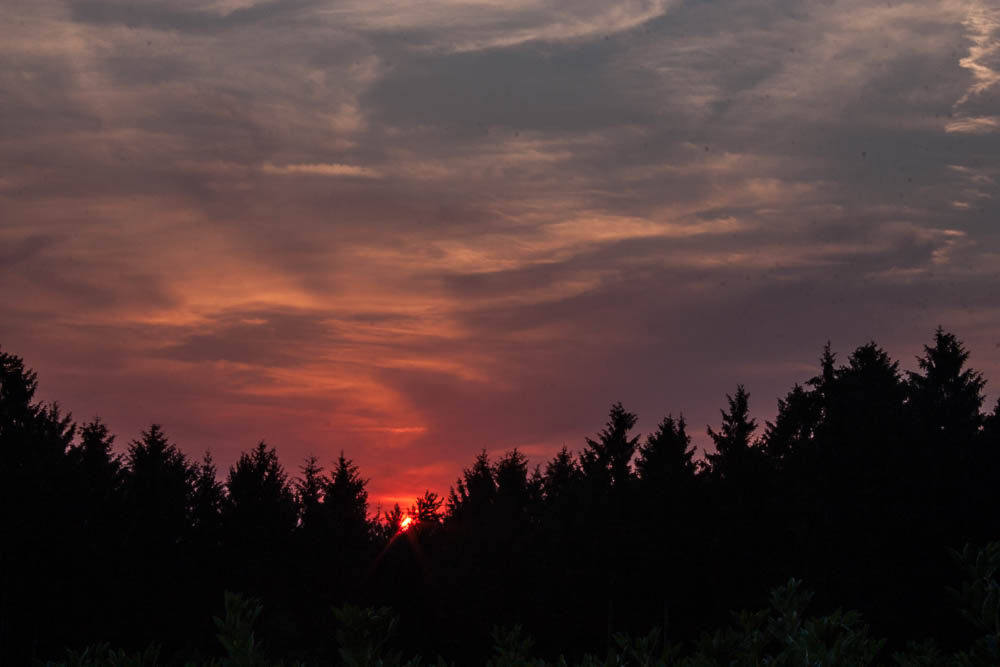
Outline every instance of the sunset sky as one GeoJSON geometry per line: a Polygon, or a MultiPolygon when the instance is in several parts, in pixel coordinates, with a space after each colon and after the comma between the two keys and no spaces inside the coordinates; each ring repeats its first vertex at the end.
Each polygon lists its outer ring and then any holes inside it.
{"type": "Polygon", "coordinates": [[[472,0],[0,0],[0,345],[39,372],[43,399],[57,399],[81,421],[100,414],[124,445],[153,421],[194,458],[210,448],[222,470],[261,438],[273,445],[292,474],[310,452],[329,462],[342,448],[371,480],[372,501],[408,503],[426,488],[443,493],[482,447],[496,453],[517,446],[537,463],[599,430],[613,401],[639,413],[642,433],[668,413],[684,413],[699,447],[736,383],[746,383],[757,418],[772,417],[777,397],[813,374],[827,338],[844,359],[853,348],[874,338],[909,369],[939,323],[966,341],[995,401],[1000,370],[1000,8],[986,1],[720,0],[654,1],[472,0]]]}

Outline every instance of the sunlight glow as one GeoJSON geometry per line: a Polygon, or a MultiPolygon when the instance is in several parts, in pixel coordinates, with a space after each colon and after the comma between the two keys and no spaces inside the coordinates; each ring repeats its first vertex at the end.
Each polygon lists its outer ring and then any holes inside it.
{"type": "Polygon", "coordinates": [[[400,525],[400,529],[399,527],[400,532],[404,532],[408,530],[414,524],[414,520],[411,516],[407,516],[402,519],[400,525]]]}

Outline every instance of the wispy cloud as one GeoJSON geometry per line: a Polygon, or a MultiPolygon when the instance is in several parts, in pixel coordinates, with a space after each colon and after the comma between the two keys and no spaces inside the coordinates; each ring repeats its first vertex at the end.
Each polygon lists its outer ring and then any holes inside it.
{"type": "Polygon", "coordinates": [[[348,2],[40,0],[20,5],[0,29],[0,280],[5,296],[0,342],[39,369],[45,391],[82,416],[101,412],[126,439],[155,418],[192,451],[211,446],[222,463],[262,436],[277,445],[291,467],[304,454],[348,451],[374,481],[373,498],[444,488],[476,451],[528,444],[538,457],[599,428],[608,404],[622,399],[650,424],[668,411],[684,411],[692,425],[714,421],[725,390],[748,382],[764,415],[830,337],[840,349],[874,338],[909,356],[938,324],[957,327],[989,376],[1000,377],[995,347],[997,259],[998,19],[995,9],[977,0],[875,4],[862,0],[686,3],[664,0],[348,2]]]}
{"type": "Polygon", "coordinates": [[[268,174],[289,175],[303,174],[336,177],[342,176],[368,178],[380,178],[379,171],[369,168],[355,165],[332,163],[274,165],[266,162],[261,168],[261,171],[268,174]]]}
{"type": "Polygon", "coordinates": [[[946,128],[948,132],[970,133],[977,134],[995,131],[1000,125],[1000,116],[975,115],[975,99],[1000,83],[1000,69],[994,69],[995,64],[1000,63],[1000,11],[978,2],[971,5],[963,22],[967,32],[967,37],[971,42],[967,55],[959,60],[959,64],[972,74],[973,82],[954,104],[954,109],[958,117],[949,122],[946,128]]]}

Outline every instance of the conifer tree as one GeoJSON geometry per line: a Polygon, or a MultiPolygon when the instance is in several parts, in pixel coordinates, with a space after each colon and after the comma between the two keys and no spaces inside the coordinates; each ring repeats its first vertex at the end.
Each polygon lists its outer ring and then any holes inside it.
{"type": "Polygon", "coordinates": [[[324,474],[316,456],[308,456],[300,469],[301,474],[295,483],[295,487],[298,506],[300,529],[306,533],[312,533],[321,529],[323,492],[329,481],[324,474]]]}
{"type": "Polygon", "coordinates": [[[227,495],[225,506],[227,529],[238,542],[248,546],[270,544],[283,541],[292,533],[297,521],[297,509],[293,492],[288,481],[286,472],[280,463],[275,450],[261,441],[252,451],[243,453],[235,464],[231,467],[226,481],[227,495]]]}
{"type": "Polygon", "coordinates": [[[971,444],[982,423],[981,409],[984,399],[982,392],[986,383],[981,373],[965,366],[970,354],[955,336],[939,327],[936,331],[933,346],[924,346],[924,355],[917,358],[920,372],[908,372],[909,397],[913,418],[919,421],[924,435],[943,445],[959,446],[971,444]]]}
{"type": "Polygon", "coordinates": [[[46,405],[36,400],[37,375],[24,365],[22,358],[0,351],[0,664],[31,664],[33,648],[25,643],[25,637],[37,637],[42,623],[49,622],[43,610],[46,599],[58,590],[61,582],[52,575],[62,569],[62,560],[69,547],[64,541],[72,513],[67,503],[77,500],[66,496],[72,485],[67,484],[71,471],[67,463],[66,452],[74,437],[75,428],[69,415],[63,415],[57,403],[46,405]]]}
{"type": "Polygon", "coordinates": [[[384,512],[383,517],[384,525],[389,538],[397,534],[402,528],[402,524],[405,518],[406,514],[402,509],[398,503],[394,503],[393,509],[389,511],[384,512]]]}
{"type": "Polygon", "coordinates": [[[331,475],[324,488],[322,505],[327,527],[332,530],[340,539],[362,540],[370,528],[367,517],[368,505],[367,480],[361,477],[357,466],[341,452],[335,464],[331,475]]]}
{"type": "Polygon", "coordinates": [[[786,466],[790,457],[803,453],[814,445],[816,428],[822,418],[822,397],[819,389],[808,390],[797,382],[786,396],[778,400],[778,413],[774,422],[766,422],[765,431],[761,440],[761,446],[773,465],[780,468],[786,466]]]}
{"type": "Polygon", "coordinates": [[[686,430],[686,423],[682,415],[676,420],[669,414],[659,424],[656,431],[648,435],[645,443],[641,446],[635,464],[636,470],[640,480],[644,483],[654,485],[664,485],[695,477],[696,467],[693,458],[695,452],[691,444],[691,439],[686,430]]]}
{"type": "Polygon", "coordinates": [[[224,485],[217,479],[217,470],[210,451],[206,451],[201,461],[195,468],[191,503],[192,529],[203,539],[207,539],[211,543],[218,539],[218,532],[221,526],[221,515],[225,499],[224,485]]]}
{"type": "Polygon", "coordinates": [[[362,477],[357,466],[341,452],[335,463],[324,487],[321,508],[323,534],[320,549],[327,559],[325,564],[335,597],[341,599],[359,586],[371,555],[375,534],[374,526],[368,517],[368,503],[367,480],[362,477]]]}
{"type": "Polygon", "coordinates": [[[417,498],[415,507],[411,508],[410,515],[416,519],[421,525],[426,526],[438,525],[442,519],[442,506],[445,500],[436,493],[427,490],[421,497],[417,498]]]}
{"type": "Polygon", "coordinates": [[[708,426],[707,432],[715,445],[716,453],[706,455],[713,473],[722,478],[746,472],[750,460],[753,434],[757,426],[756,420],[749,416],[749,394],[743,385],[738,385],[735,395],[727,395],[728,411],[721,409],[722,423],[718,432],[708,426]]]}
{"type": "Polygon", "coordinates": [[[113,483],[121,471],[121,460],[113,451],[115,436],[111,434],[106,425],[100,418],[95,418],[80,430],[80,444],[71,448],[74,460],[86,469],[88,477],[98,483],[109,484],[113,483]]]}
{"type": "Polygon", "coordinates": [[[563,446],[560,450],[547,464],[542,480],[542,491],[546,502],[552,502],[559,498],[563,498],[573,493],[576,485],[580,478],[581,472],[575,459],[567,447],[563,446]]]}
{"type": "Polygon", "coordinates": [[[477,457],[472,467],[463,470],[463,476],[456,481],[456,486],[450,490],[448,505],[449,513],[457,518],[463,518],[482,517],[488,513],[494,502],[497,490],[494,468],[484,448],[477,457]]]}
{"type": "Polygon", "coordinates": [[[581,465],[584,476],[606,488],[623,487],[631,478],[632,473],[630,463],[639,441],[639,435],[631,437],[630,432],[637,422],[637,416],[625,410],[620,402],[612,406],[605,427],[600,433],[597,440],[586,438],[587,448],[581,453],[581,465]]]}
{"type": "Polygon", "coordinates": [[[160,425],[152,424],[148,430],[142,432],[141,438],[130,443],[126,457],[127,464],[125,474],[125,501],[131,518],[132,534],[150,549],[156,544],[175,544],[181,541],[187,531],[191,496],[195,472],[187,457],[172,443],[168,440],[160,425]]]}
{"type": "Polygon", "coordinates": [[[159,627],[165,632],[178,632],[192,621],[176,612],[190,596],[189,586],[193,583],[189,575],[191,534],[191,507],[196,470],[182,451],[171,442],[158,424],[154,424],[129,444],[125,458],[126,462],[123,478],[123,548],[119,558],[122,569],[120,610],[130,610],[122,619],[127,633],[149,632],[148,628],[159,627]],[[147,603],[152,599],[159,601],[155,606],[147,603]]]}
{"type": "Polygon", "coordinates": [[[494,465],[494,478],[496,482],[496,502],[498,506],[498,514],[502,517],[512,517],[524,514],[530,510],[533,498],[528,472],[528,465],[527,458],[515,448],[498,459],[494,465]]]}

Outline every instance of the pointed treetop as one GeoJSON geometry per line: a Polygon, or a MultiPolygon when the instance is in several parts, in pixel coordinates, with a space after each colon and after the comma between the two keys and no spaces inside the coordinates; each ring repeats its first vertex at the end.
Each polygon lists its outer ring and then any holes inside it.
{"type": "Polygon", "coordinates": [[[597,440],[586,438],[587,446],[581,456],[581,463],[585,476],[594,479],[603,479],[605,484],[612,487],[624,484],[631,476],[631,468],[630,463],[639,441],[639,436],[630,437],[630,433],[637,421],[637,415],[626,411],[620,402],[614,404],[610,410],[608,419],[597,440]]]}
{"type": "Polygon", "coordinates": [[[339,514],[345,518],[349,517],[353,520],[360,522],[367,520],[368,503],[367,480],[361,477],[359,470],[352,460],[347,458],[342,450],[334,465],[332,472],[325,486],[323,504],[328,510],[339,514]]]}
{"type": "Polygon", "coordinates": [[[715,444],[716,453],[707,455],[713,471],[724,476],[728,475],[731,471],[741,467],[751,449],[753,434],[757,427],[757,421],[749,416],[749,394],[741,383],[734,395],[727,395],[728,411],[721,409],[722,422],[720,430],[716,431],[709,425],[707,432],[715,444]]]}
{"type": "Polygon", "coordinates": [[[908,372],[908,388],[910,405],[916,410],[916,418],[923,422],[922,426],[924,434],[935,433],[952,442],[971,442],[983,421],[981,411],[984,401],[983,391],[986,382],[982,374],[965,366],[970,354],[954,335],[946,332],[940,326],[936,329],[933,345],[924,345],[924,355],[917,357],[919,372],[908,372]]]}
{"type": "Polygon", "coordinates": [[[691,444],[691,439],[686,430],[686,423],[683,416],[675,419],[669,414],[659,424],[656,431],[648,435],[645,444],[640,447],[635,466],[640,479],[647,481],[665,481],[695,474],[696,466],[693,460],[695,451],[691,444]]]}

